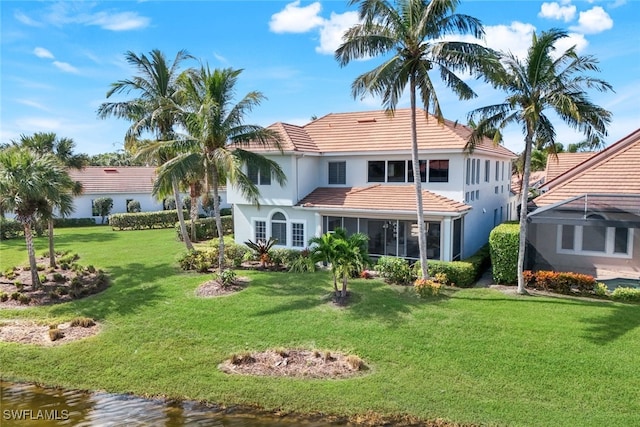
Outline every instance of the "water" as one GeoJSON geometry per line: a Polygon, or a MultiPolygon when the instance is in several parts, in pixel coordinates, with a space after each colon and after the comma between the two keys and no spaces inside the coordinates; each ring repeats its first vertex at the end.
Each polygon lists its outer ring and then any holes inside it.
{"type": "Polygon", "coordinates": [[[44,427],[75,426],[82,427],[107,427],[114,426],[140,427],[147,426],[178,427],[183,426],[196,427],[260,427],[273,426],[290,427],[294,426],[319,427],[346,425],[326,422],[272,417],[259,415],[225,413],[218,408],[193,402],[138,398],[134,396],[39,387],[31,384],[20,384],[0,381],[0,426],[5,427],[27,427],[31,426],[44,427]]]}

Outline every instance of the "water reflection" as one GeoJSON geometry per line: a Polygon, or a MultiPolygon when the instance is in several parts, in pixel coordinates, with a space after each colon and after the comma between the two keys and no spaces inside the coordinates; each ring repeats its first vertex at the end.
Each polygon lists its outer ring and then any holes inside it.
{"type": "Polygon", "coordinates": [[[339,424],[316,421],[293,420],[273,417],[223,414],[216,408],[192,402],[182,402],[145,399],[130,396],[104,393],[93,393],[70,390],[45,388],[30,384],[18,384],[0,381],[0,424],[4,427],[27,427],[31,426],[44,427],[76,426],[83,427],[137,426],[192,427],[198,426],[217,427],[258,427],[275,426],[288,427],[295,426],[318,427],[334,426],[339,424]]]}

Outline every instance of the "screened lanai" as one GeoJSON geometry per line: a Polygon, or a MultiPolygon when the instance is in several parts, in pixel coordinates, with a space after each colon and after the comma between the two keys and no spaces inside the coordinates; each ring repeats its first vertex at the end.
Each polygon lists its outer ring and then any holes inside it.
{"type": "Polygon", "coordinates": [[[640,195],[608,194],[585,194],[535,210],[529,216],[527,267],[534,270],[545,270],[566,271],[590,274],[600,278],[618,277],[640,280],[640,195]]]}

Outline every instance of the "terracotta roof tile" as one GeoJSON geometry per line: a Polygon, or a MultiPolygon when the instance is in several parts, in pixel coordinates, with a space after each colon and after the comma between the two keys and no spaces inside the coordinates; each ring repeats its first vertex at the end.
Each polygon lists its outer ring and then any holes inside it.
{"type": "MultiPolygon", "coordinates": [[[[411,109],[398,109],[393,116],[389,116],[384,110],[346,113],[332,113],[311,122],[302,127],[280,123],[269,126],[282,134],[284,151],[335,153],[385,151],[403,151],[410,152],[411,144],[411,109]]],[[[423,110],[419,110],[417,120],[418,143],[420,150],[464,150],[470,131],[469,127],[446,120],[440,124],[433,115],[426,116],[423,110]]],[[[486,139],[475,148],[476,152],[488,152],[515,158],[514,153],[500,145],[495,145],[490,139],[486,139]]],[[[251,148],[258,151],[269,151],[263,147],[255,145],[251,148]]]]}
{"type": "MultiPolygon", "coordinates": [[[[544,181],[545,175],[545,171],[535,171],[530,173],[529,182],[529,188],[539,188],[544,181]]],[[[521,192],[522,176],[518,174],[514,174],[511,178],[511,189],[514,194],[520,194],[521,192]]]]}
{"type": "Polygon", "coordinates": [[[592,157],[597,153],[589,152],[587,153],[558,153],[557,157],[553,155],[548,155],[546,166],[546,181],[551,181],[560,175],[592,157]]]}
{"type": "Polygon", "coordinates": [[[584,194],[593,194],[597,193],[604,194],[640,194],[640,140],[640,128],[631,134],[551,181],[546,182],[550,189],[546,193],[535,199],[536,206],[544,206],[584,194]]]}
{"type": "MultiPolygon", "coordinates": [[[[400,212],[404,211],[408,213],[416,211],[415,189],[413,185],[384,185],[380,184],[367,187],[321,187],[317,188],[299,202],[298,206],[309,208],[340,208],[346,210],[362,210],[381,211],[392,210],[400,212]]],[[[462,213],[472,208],[470,206],[433,193],[423,189],[423,207],[425,214],[431,212],[462,213]]]]}
{"type": "Polygon", "coordinates": [[[70,170],[70,175],[74,180],[79,181],[83,184],[83,193],[88,194],[113,193],[147,193],[151,194],[153,187],[153,181],[155,177],[155,167],[87,167],[80,171],[74,170],[70,170]]]}

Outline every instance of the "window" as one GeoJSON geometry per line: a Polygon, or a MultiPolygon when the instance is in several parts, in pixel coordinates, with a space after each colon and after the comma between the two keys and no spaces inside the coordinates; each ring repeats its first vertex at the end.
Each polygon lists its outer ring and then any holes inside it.
{"type": "Polygon", "coordinates": [[[470,194],[471,193],[467,192],[465,194],[465,203],[468,203],[470,200],[470,194]]]}
{"type": "Polygon", "coordinates": [[[490,160],[485,160],[485,168],[484,181],[486,182],[490,182],[490,160]]]}
{"type": "Polygon", "coordinates": [[[467,159],[466,162],[466,185],[470,185],[471,169],[471,163],[470,159],[467,159]]]}
{"type": "Polygon", "coordinates": [[[499,194],[499,187],[497,186],[495,186],[494,189],[495,194],[499,194]]]}
{"type": "MultiPolygon", "coordinates": [[[[558,226],[557,253],[580,254],[592,254],[597,256],[630,258],[632,254],[633,229],[619,227],[609,227],[595,223],[597,224],[584,226],[565,224],[558,226]]],[[[592,215],[587,219],[605,219],[598,215],[592,215]]]]}
{"type": "Polygon", "coordinates": [[[406,161],[387,161],[387,182],[406,182],[405,171],[406,161]]]}
{"type": "Polygon", "coordinates": [[[477,162],[476,173],[476,183],[479,184],[480,182],[480,171],[481,163],[480,159],[477,159],[476,162],[477,162]]]}
{"type": "MultiPolygon", "coordinates": [[[[421,182],[426,182],[427,172],[426,173],[427,168],[427,164],[426,160],[419,160],[419,166],[421,182]]],[[[411,160],[408,163],[407,169],[408,173],[408,182],[414,182],[413,168],[413,164],[411,160]]]]}
{"type": "Polygon", "coordinates": [[[476,179],[475,181],[476,173],[476,160],[474,159],[472,159],[471,178],[471,184],[476,184],[476,179]]]}
{"type": "Polygon", "coordinates": [[[267,240],[266,235],[266,222],[264,221],[255,221],[254,223],[254,227],[255,237],[254,235],[255,242],[260,241],[265,241],[267,240]]]}
{"type": "Polygon", "coordinates": [[[333,185],[342,185],[346,184],[346,161],[340,162],[328,162],[328,184],[333,185]]]}
{"type": "Polygon", "coordinates": [[[501,173],[501,180],[504,181],[505,177],[504,178],[505,172],[505,162],[502,162],[501,173]]]}
{"type": "Polygon", "coordinates": [[[257,166],[249,164],[247,168],[247,173],[249,178],[251,182],[257,185],[271,185],[271,176],[270,172],[260,169],[257,166]]]}
{"type": "Polygon", "coordinates": [[[304,232],[304,223],[292,223],[292,247],[305,247],[304,232]]]}
{"type": "Polygon", "coordinates": [[[475,190],[475,194],[476,200],[479,200],[480,196],[479,198],[479,190],[475,190]]]}
{"type": "Polygon", "coordinates": [[[429,160],[429,182],[448,182],[449,170],[449,160],[429,160]]]}
{"type": "Polygon", "coordinates": [[[385,161],[368,161],[368,182],[385,182],[385,161]]]}
{"type": "Polygon", "coordinates": [[[284,214],[280,212],[277,212],[272,215],[271,222],[271,237],[277,240],[276,245],[285,246],[287,245],[286,232],[287,227],[286,218],[284,214]]]}
{"type": "Polygon", "coordinates": [[[499,167],[500,162],[498,161],[496,161],[495,164],[495,181],[499,181],[500,174],[499,167]]]}

